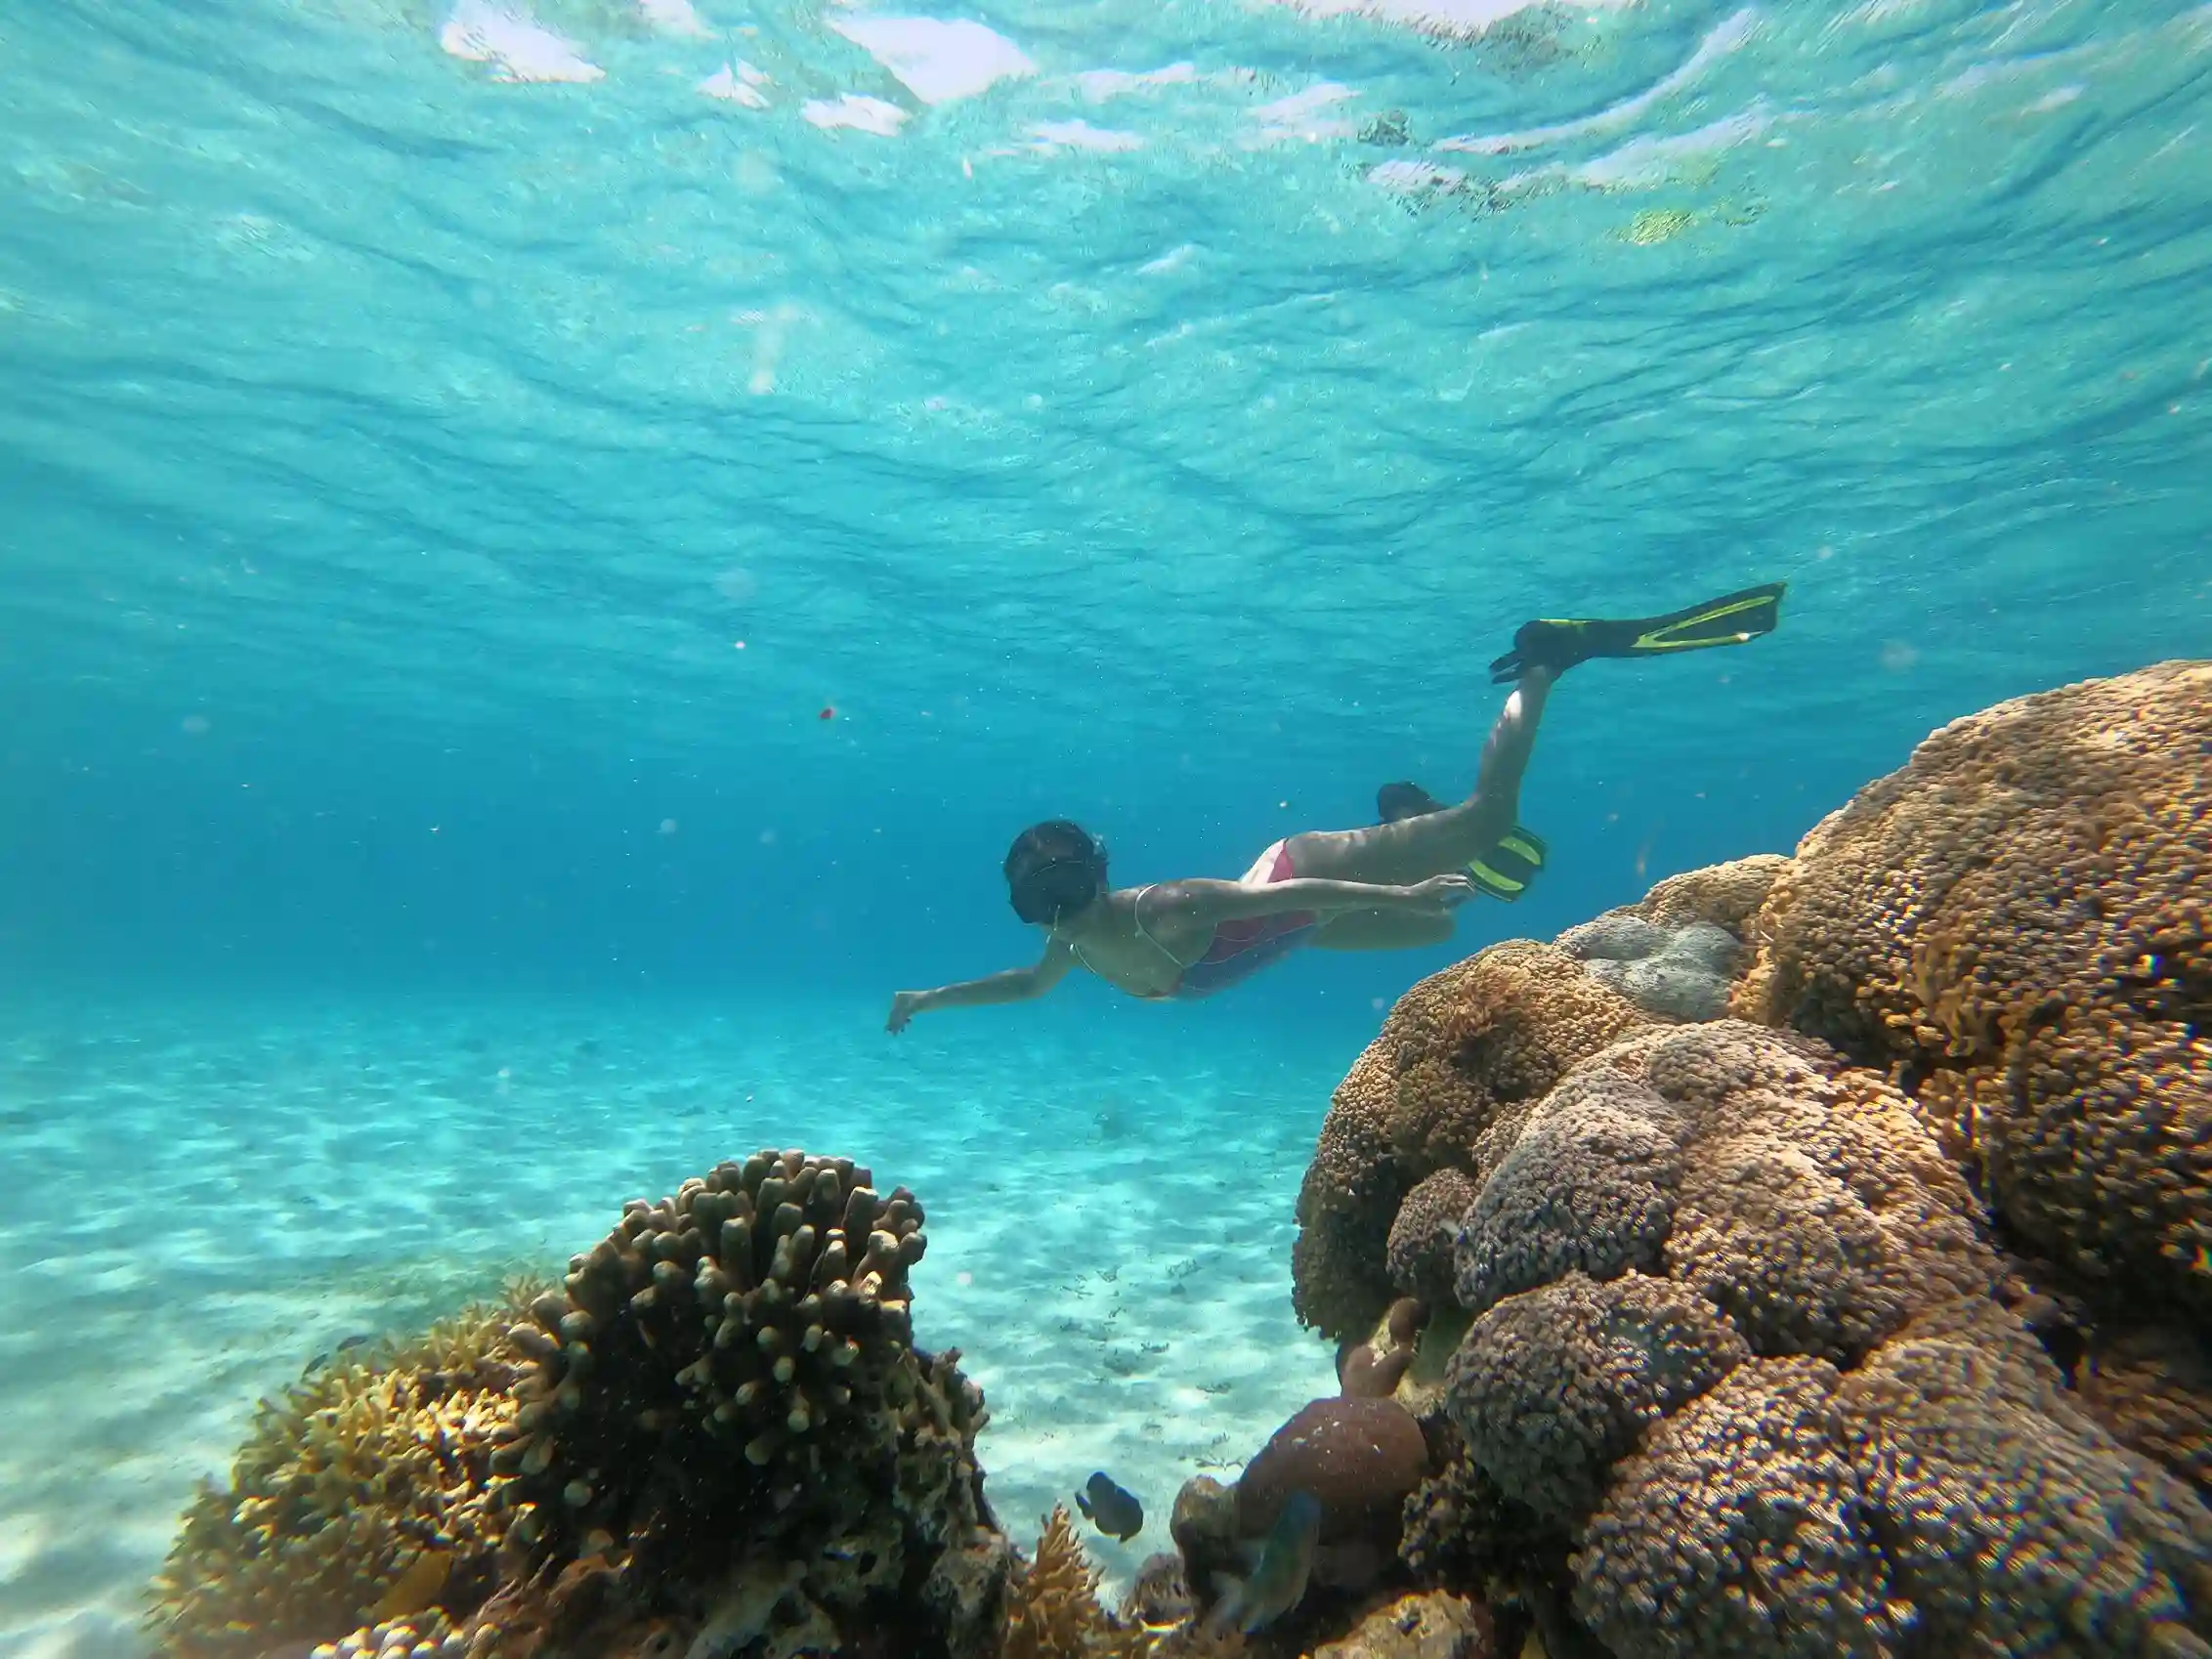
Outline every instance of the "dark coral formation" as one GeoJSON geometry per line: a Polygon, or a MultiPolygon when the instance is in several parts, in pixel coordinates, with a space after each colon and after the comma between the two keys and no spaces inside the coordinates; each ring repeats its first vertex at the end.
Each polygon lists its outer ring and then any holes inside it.
{"type": "Polygon", "coordinates": [[[1321,1542],[1329,1544],[1363,1538],[1396,1551],[1405,1500],[1426,1473],[1427,1447],[1420,1426],[1405,1409],[1388,1398],[1339,1398],[1310,1401],[1282,1425],[1246,1467],[1234,1491],[1240,1536],[1256,1539],[1265,1535],[1294,1492],[1308,1491],[1321,1505],[1321,1542]]]}
{"type": "Polygon", "coordinates": [[[158,1588],[166,1649],[181,1659],[244,1659],[283,1646],[325,1645],[324,1659],[406,1651],[415,1659],[573,1659],[689,1652],[697,1659],[787,1659],[805,1652],[895,1651],[920,1659],[985,1659],[999,1648],[1012,1550],[990,1515],[973,1451],[984,1404],[952,1352],[930,1355],[913,1346],[906,1270],[922,1255],[921,1208],[903,1188],[883,1198],[851,1162],[767,1152],[722,1167],[657,1204],[633,1202],[609,1239],[572,1262],[565,1294],[548,1292],[438,1328],[426,1339],[346,1359],[264,1409],[231,1489],[194,1506],[158,1588]]]}
{"type": "Polygon", "coordinates": [[[1294,1251],[1294,1295],[1299,1318],[1334,1337],[1368,1331],[1394,1297],[1386,1269],[1391,1229],[1410,1191],[1436,1171],[1456,1168],[1480,1180],[1532,1105],[1576,1062],[1623,1034],[1650,1023],[1649,1015],[1584,973],[1574,958],[1549,945],[1511,940],[1424,981],[1405,994],[1337,1091],[1298,1200],[1299,1236],[1294,1251]]]}
{"type": "MultiPolygon", "coordinates": [[[[2177,1653],[2212,1630],[2212,1517],[2178,1484],[2115,1443],[2065,1396],[2058,1371],[1997,1296],[2002,1268],[1976,1232],[1973,1196],[1899,1093],[1806,1038],[1727,1021],[1636,1035],[1588,1062],[1530,1114],[1470,1212],[1461,1241],[1461,1295],[1480,1311],[1453,1362],[1446,1404],[1474,1473],[1425,1487],[1417,1507],[1496,1493],[1485,1525],[1526,1510],[1541,1531],[1573,1544],[1574,1608],[1619,1657],[1896,1652],[1923,1638],[1937,1652],[2177,1653]],[[2090,1576],[2059,1573],[2058,1561],[2087,1562],[2090,1576]]],[[[1448,1555],[1432,1521],[1419,1518],[1409,1549],[1448,1555]]]]}
{"type": "Polygon", "coordinates": [[[2197,1334],[2162,1327],[2108,1327],[2096,1331],[2076,1369],[2081,1404],[2122,1443],[2158,1461],[2193,1484],[2200,1496],[2212,1502],[2212,1350],[2197,1334]]]}
{"type": "Polygon", "coordinates": [[[504,1303],[472,1308],[416,1339],[351,1349],[259,1409],[227,1489],[206,1488],[186,1511],[178,1539],[155,1585],[152,1622],[165,1651],[179,1659],[248,1659],[279,1644],[330,1641],[382,1619],[389,1638],[399,1617],[441,1606],[465,1616],[488,1593],[505,1519],[494,1495],[491,1446],[513,1418],[512,1386],[525,1360],[505,1334],[518,1309],[504,1303]]]}
{"type": "Polygon", "coordinates": [[[2205,1050],[2212,974],[2212,664],[2172,663],[2006,702],[1935,733],[1899,771],[1871,785],[1808,834],[1757,919],[1764,948],[1738,1006],[1757,1018],[1819,1034],[1865,1062],[1893,1069],[1985,1177],[1988,1199],[2011,1236],[2114,1311],[2200,1324],[2212,1314],[2212,1070],[2205,1050]]]}
{"type": "Polygon", "coordinates": [[[948,1354],[932,1357],[913,1348],[907,1271],[922,1255],[921,1208],[904,1188],[884,1197],[852,1162],[765,1152],[716,1170],[656,1204],[632,1201],[614,1234],[572,1263],[564,1295],[540,1297],[512,1339],[536,1354],[536,1371],[516,1389],[524,1403],[495,1464],[513,1476],[511,1540],[526,1550],[534,1574],[497,1614],[505,1628],[532,1633],[501,1652],[565,1652],[563,1631],[664,1616],[702,1620],[720,1653],[795,1651],[899,1623],[915,1650],[973,1651],[996,1613],[1009,1555],[983,1501],[972,1442],[985,1418],[980,1394],[948,1354]],[[568,1562],[591,1565],[589,1608],[531,1596],[568,1562]]]}

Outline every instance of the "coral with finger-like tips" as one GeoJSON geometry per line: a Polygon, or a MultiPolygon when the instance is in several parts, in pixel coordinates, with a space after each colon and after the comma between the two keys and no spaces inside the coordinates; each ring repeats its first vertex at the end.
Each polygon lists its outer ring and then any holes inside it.
{"type": "Polygon", "coordinates": [[[1453,1252],[1461,1224],[1478,1194],[1475,1179],[1458,1168],[1438,1170],[1415,1184],[1400,1206],[1386,1238],[1385,1256],[1389,1279],[1397,1291],[1436,1305],[1450,1301],[1454,1276],[1453,1252]]]}
{"type": "Polygon", "coordinates": [[[1762,909],[1773,885],[1789,866],[1791,860],[1775,854],[1758,854],[1681,872],[1659,880],[1630,912],[1663,929],[1675,930],[1701,923],[1722,929],[1741,941],[1747,941],[1750,924],[1762,909]]]}
{"type": "Polygon", "coordinates": [[[1925,740],[1902,769],[1870,785],[1806,837],[1756,919],[1762,950],[1735,1005],[1753,1017],[1811,1032],[1896,1075],[1985,1179],[1987,1197],[2012,1238],[2059,1267],[2113,1314],[2201,1323],[2212,1311],[2212,1058],[2206,1049],[2212,965],[2212,663],[2175,662],[2022,698],[1959,720],[1925,740]]]}
{"type": "Polygon", "coordinates": [[[262,1402],[226,1490],[207,1487],[191,1506],[155,1586],[150,1622],[173,1659],[246,1659],[284,1643],[334,1642],[373,1621],[442,1607],[464,1617],[488,1593],[506,1518],[496,1499],[490,1455],[516,1411],[510,1389],[527,1360],[507,1333],[520,1308],[511,1301],[473,1307],[414,1339],[367,1343],[310,1373],[280,1399],[262,1402]]]}
{"type": "Polygon", "coordinates": [[[972,1442],[985,1418],[980,1393],[957,1369],[957,1354],[927,1355],[913,1347],[907,1270],[922,1256],[921,1207],[904,1188],[883,1197],[852,1162],[767,1151],[721,1167],[656,1204],[632,1201],[614,1234],[572,1263],[564,1295],[539,1297],[514,1338],[537,1355],[512,1434],[495,1461],[513,1478],[511,1538],[532,1565],[495,1616],[537,1635],[576,1625],[580,1615],[532,1595],[563,1563],[604,1559],[614,1576],[593,1602],[618,1631],[660,1616],[702,1622],[700,1639],[725,1652],[795,1653],[828,1638],[847,1643],[894,1624],[955,1651],[974,1651],[993,1624],[1011,1556],[983,1501],[972,1442]]]}
{"type": "Polygon", "coordinates": [[[517,1478],[516,1536],[561,1557],[584,1553],[582,1541],[601,1532],[617,1543],[655,1532],[658,1510],[701,1501],[676,1489],[705,1486],[722,1502],[788,1502],[844,1450],[841,1433],[877,1410],[886,1382],[912,1353],[907,1272],[924,1251],[921,1206],[903,1188],[884,1199],[853,1163],[764,1152],[685,1183],[672,1199],[631,1201],[613,1234],[571,1263],[564,1294],[542,1296],[514,1338],[535,1355],[535,1371],[517,1390],[526,1402],[495,1463],[517,1478]]]}
{"type": "Polygon", "coordinates": [[[1624,1034],[1651,1023],[1648,1014],[1582,972],[1575,959],[1551,945],[1510,940],[1423,981],[1402,998],[1337,1091],[1298,1199],[1299,1235],[1293,1255],[1295,1304],[1301,1320],[1335,1337],[1370,1328],[1395,1294],[1384,1265],[1392,1224],[1408,1193],[1426,1176],[1451,1167],[1481,1179],[1529,1109],[1574,1063],[1624,1034]]]}
{"type": "Polygon", "coordinates": [[[2152,1458],[2194,1485],[2200,1496],[2212,1501],[2212,1349],[2195,1334],[2164,1327],[2121,1328],[2095,1331],[2078,1367],[2078,1396],[2083,1407],[2126,1446],[2152,1458]]]}

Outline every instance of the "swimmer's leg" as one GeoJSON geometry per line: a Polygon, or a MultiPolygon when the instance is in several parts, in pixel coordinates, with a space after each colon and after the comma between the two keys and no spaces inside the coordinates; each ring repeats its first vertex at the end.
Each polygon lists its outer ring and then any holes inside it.
{"type": "Polygon", "coordinates": [[[1369,911],[1339,914],[1318,925],[1306,939],[1310,948],[1350,952],[1409,949],[1440,944],[1450,939],[1455,929],[1455,918],[1450,913],[1426,913],[1369,911]]]}
{"type": "Polygon", "coordinates": [[[1553,675],[1543,668],[1530,668],[1509,698],[1485,744],[1473,791],[1456,806],[1392,823],[1340,831],[1308,831],[1290,837],[1286,844],[1293,873],[1298,877],[1402,886],[1460,869],[1489,852],[1517,823],[1519,787],[1533,749],[1553,675]]]}

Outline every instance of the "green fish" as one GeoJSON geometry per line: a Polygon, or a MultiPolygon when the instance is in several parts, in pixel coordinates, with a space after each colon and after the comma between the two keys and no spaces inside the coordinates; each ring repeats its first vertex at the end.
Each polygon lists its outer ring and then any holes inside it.
{"type": "Polygon", "coordinates": [[[1209,1622],[1217,1635],[1233,1629],[1250,1636],[1295,1609],[1305,1594],[1324,1512],[1317,1499],[1303,1489],[1292,1493],[1260,1547],[1252,1572],[1240,1582],[1231,1578],[1209,1622]]]}

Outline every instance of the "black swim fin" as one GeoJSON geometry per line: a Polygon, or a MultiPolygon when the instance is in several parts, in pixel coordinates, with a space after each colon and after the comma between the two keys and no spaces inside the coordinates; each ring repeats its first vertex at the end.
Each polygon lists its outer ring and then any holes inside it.
{"type": "MultiPolygon", "coordinates": [[[[1464,867],[1464,872],[1482,892],[1505,903],[1517,900],[1546,863],[1549,851],[1543,839],[1522,826],[1516,825],[1487,854],[1464,867]]],[[[1386,824],[1442,810],[1442,805],[1418,785],[1404,782],[1383,785],[1378,791],[1377,808],[1380,820],[1386,824]]]]}
{"type": "Polygon", "coordinates": [[[1524,623],[1514,635],[1514,649],[1490,663],[1493,684],[1508,684],[1538,666],[1555,674],[1593,658],[1640,658],[1743,643],[1775,630],[1786,582],[1773,582],[1742,590],[1665,616],[1629,619],[1537,619],[1524,623]]]}

